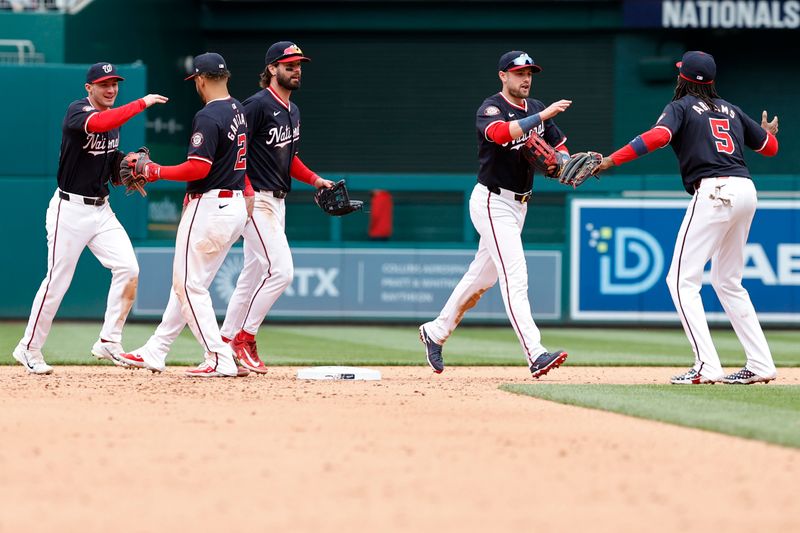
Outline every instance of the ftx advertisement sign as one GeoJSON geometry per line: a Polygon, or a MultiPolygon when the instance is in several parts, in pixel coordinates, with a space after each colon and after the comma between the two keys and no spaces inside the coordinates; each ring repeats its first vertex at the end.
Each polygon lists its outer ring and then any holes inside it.
{"type": "MultiPolygon", "coordinates": [[[[570,245],[571,249],[570,317],[575,321],[594,320],[628,322],[679,321],[665,279],[670,267],[676,237],[690,199],[682,200],[631,199],[573,199],[571,203],[570,245]]],[[[748,290],[760,320],[764,322],[800,322],[800,200],[761,200],[758,206],[744,254],[743,286],[748,290]]],[[[709,322],[726,321],[724,312],[710,284],[710,261],[706,266],[701,294],[709,322]]]]}

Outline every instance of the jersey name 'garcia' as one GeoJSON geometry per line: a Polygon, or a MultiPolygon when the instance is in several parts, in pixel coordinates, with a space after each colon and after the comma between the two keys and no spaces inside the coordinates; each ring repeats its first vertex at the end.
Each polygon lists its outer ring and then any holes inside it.
{"type": "Polygon", "coordinates": [[[684,187],[689,194],[694,194],[694,182],[706,177],[733,176],[752,178],[743,157],[743,146],[759,151],[764,147],[768,139],[766,131],[736,106],[722,99],[714,99],[717,109],[713,110],[695,96],[687,95],[680,99],[669,103],[654,127],[664,127],[671,133],[670,143],[678,159],[684,187]]]}
{"type": "Polygon", "coordinates": [[[107,182],[112,174],[112,166],[119,143],[119,127],[100,133],[88,132],[86,128],[89,117],[100,111],[90,104],[88,97],[72,102],[69,106],[62,124],[62,139],[57,177],[58,187],[63,191],[89,197],[103,197],[109,194],[107,182]]]}
{"type": "MultiPolygon", "coordinates": [[[[519,151],[531,133],[527,131],[523,136],[500,146],[487,138],[486,131],[493,123],[515,121],[540,112],[546,107],[541,101],[530,98],[523,100],[523,106],[519,106],[507,100],[502,93],[497,93],[484,101],[477,111],[476,124],[478,141],[479,163],[478,182],[488,187],[499,187],[521,193],[529,192],[532,188],[534,168],[519,151]]],[[[547,143],[556,148],[565,143],[566,138],[553,120],[549,119],[533,128],[547,143]]]]}
{"type": "Polygon", "coordinates": [[[195,159],[210,163],[211,167],[207,176],[200,180],[187,182],[187,193],[203,193],[213,189],[243,190],[245,173],[247,168],[247,140],[248,128],[243,105],[232,97],[209,101],[194,117],[187,159],[195,159]]]}
{"type": "Polygon", "coordinates": [[[250,130],[248,175],[255,191],[274,190],[287,192],[291,190],[290,168],[292,160],[299,150],[300,134],[300,112],[297,106],[289,102],[284,102],[270,87],[256,93],[244,101],[245,109],[250,130]]]}

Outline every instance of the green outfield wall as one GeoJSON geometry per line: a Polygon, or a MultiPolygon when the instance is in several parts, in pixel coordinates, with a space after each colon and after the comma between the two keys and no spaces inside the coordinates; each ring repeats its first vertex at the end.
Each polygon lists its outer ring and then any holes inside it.
{"type": "MultiPolygon", "coordinates": [[[[15,253],[0,265],[0,273],[16,282],[3,289],[0,318],[26,317],[35,291],[45,272],[44,212],[55,185],[61,121],[68,102],[83,95],[83,75],[88,64],[102,60],[124,65],[120,103],[153,92],[171,97],[168,105],[154,107],[122,128],[122,147],[129,150],[148,143],[156,160],[170,165],[183,161],[192,118],[200,105],[192,83],[183,81],[189,57],[212,49],[225,55],[232,73],[231,93],[241,100],[255,92],[266,48],[276,40],[293,39],[313,61],[304,66],[303,88],[292,97],[303,111],[301,157],[313,170],[330,179],[346,178],[355,198],[367,200],[375,188],[390,190],[395,202],[394,234],[387,246],[472,248],[477,243],[466,206],[477,168],[474,114],[482,99],[499,89],[495,64],[502,51],[526,49],[545,70],[534,79],[533,95],[547,103],[562,98],[573,99],[573,107],[558,118],[572,151],[592,149],[607,153],[652,125],[673,93],[676,60],[685,49],[704,49],[716,55],[719,92],[756,119],[764,108],[781,117],[780,154],[774,158],[746,155],[762,196],[796,197],[800,188],[798,114],[794,104],[800,79],[794,56],[797,29],[643,29],[624,26],[622,1],[360,1],[132,0],[96,0],[76,14],[0,12],[0,39],[30,39],[45,57],[45,65],[0,65],[0,97],[20,104],[7,107],[0,132],[0,195],[15,198],[0,216],[15,253]]],[[[674,155],[667,149],[629,164],[575,191],[538,177],[523,236],[529,249],[566,249],[568,195],[607,197],[642,195],[683,198],[674,155]]],[[[368,246],[367,214],[332,220],[313,206],[310,188],[298,182],[287,200],[287,235],[294,246],[368,246]]],[[[182,198],[180,184],[156,183],[147,200],[115,192],[111,202],[137,246],[170,245],[182,198]]],[[[86,252],[60,313],[61,317],[97,318],[102,314],[109,274],[86,252]]]]}

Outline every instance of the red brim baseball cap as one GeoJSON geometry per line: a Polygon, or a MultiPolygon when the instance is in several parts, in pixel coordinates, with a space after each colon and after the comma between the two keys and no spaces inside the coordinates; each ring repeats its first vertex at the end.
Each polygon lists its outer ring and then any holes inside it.
{"type": "Polygon", "coordinates": [[[305,62],[311,61],[311,59],[307,57],[300,55],[294,55],[288,56],[277,60],[276,63],[287,63],[294,62],[298,61],[305,62]]]}

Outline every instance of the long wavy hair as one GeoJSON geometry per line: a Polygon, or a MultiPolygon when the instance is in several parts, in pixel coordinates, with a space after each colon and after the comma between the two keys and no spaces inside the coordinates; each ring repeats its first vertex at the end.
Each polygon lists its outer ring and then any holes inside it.
{"type": "Polygon", "coordinates": [[[687,95],[694,96],[704,102],[710,109],[717,110],[717,107],[713,100],[720,97],[716,90],[715,83],[705,84],[700,84],[692,82],[679,76],[672,101],[678,100],[687,95]]]}

